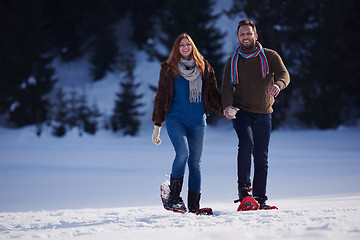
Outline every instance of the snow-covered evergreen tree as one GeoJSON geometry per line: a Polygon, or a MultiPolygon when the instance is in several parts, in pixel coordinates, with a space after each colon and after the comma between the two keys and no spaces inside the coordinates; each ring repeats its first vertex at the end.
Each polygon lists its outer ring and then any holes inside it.
{"type": "Polygon", "coordinates": [[[88,102],[85,93],[84,93],[80,96],[79,100],[79,104],[77,110],[77,126],[79,130],[79,134],[82,135],[83,131],[90,134],[95,134],[97,130],[98,126],[98,119],[101,115],[101,114],[96,104],[94,104],[90,107],[88,106],[88,102]]]}
{"type": "Polygon", "coordinates": [[[51,125],[52,130],[52,134],[59,137],[64,136],[66,133],[66,126],[68,106],[65,98],[65,94],[62,88],[58,88],[56,95],[56,98],[53,104],[52,110],[49,114],[48,118],[50,119],[49,125],[51,125]]]}
{"type": "Polygon", "coordinates": [[[20,127],[33,124],[39,124],[45,121],[49,107],[49,102],[48,95],[52,89],[56,79],[53,78],[54,69],[48,65],[52,59],[51,57],[39,57],[32,64],[31,68],[29,69],[31,74],[27,78],[23,78],[22,83],[18,86],[16,86],[16,90],[12,96],[13,102],[10,107],[8,115],[9,117],[9,121],[20,127]]]}
{"type": "Polygon", "coordinates": [[[124,135],[129,135],[133,136],[138,132],[141,122],[139,118],[143,114],[139,112],[139,109],[143,104],[139,102],[143,95],[144,94],[137,94],[136,92],[141,83],[134,83],[135,76],[134,78],[133,71],[135,67],[135,62],[133,56],[130,55],[130,57],[121,61],[126,74],[124,79],[120,83],[121,91],[116,94],[117,98],[115,102],[115,107],[111,119],[111,123],[113,131],[122,130],[124,135]]]}
{"type": "Polygon", "coordinates": [[[102,115],[99,110],[95,103],[89,107],[87,98],[85,93],[80,94],[76,91],[72,90],[67,94],[59,87],[56,97],[52,111],[49,117],[52,130],[52,135],[61,137],[65,135],[67,130],[70,129],[77,128],[79,132],[79,136],[82,136],[84,132],[91,134],[95,134],[98,128],[99,119],[102,115]]]}

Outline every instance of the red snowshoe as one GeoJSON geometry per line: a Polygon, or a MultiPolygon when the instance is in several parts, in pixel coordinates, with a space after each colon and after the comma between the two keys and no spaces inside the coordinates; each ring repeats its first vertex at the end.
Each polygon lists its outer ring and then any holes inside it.
{"type": "Polygon", "coordinates": [[[252,197],[250,196],[246,196],[241,202],[241,203],[237,209],[237,211],[241,211],[258,210],[260,208],[260,204],[252,197]]]}

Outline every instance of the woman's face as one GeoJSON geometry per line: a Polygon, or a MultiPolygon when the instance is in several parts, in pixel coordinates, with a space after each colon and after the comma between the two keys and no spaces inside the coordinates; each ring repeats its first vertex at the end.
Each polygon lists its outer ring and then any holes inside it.
{"type": "Polygon", "coordinates": [[[180,43],[180,45],[179,49],[180,53],[184,59],[188,60],[190,56],[192,51],[192,47],[188,39],[187,38],[183,38],[180,43]]]}

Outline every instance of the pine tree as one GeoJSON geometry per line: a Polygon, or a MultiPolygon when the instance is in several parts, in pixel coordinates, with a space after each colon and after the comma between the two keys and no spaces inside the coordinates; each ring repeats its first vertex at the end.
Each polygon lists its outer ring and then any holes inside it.
{"type": "MultiPolygon", "coordinates": [[[[46,22],[47,26],[47,34],[43,40],[45,44],[49,44],[50,49],[60,55],[61,60],[69,62],[77,59],[88,53],[89,47],[92,48],[95,43],[92,41],[95,35],[98,35],[102,27],[107,27],[115,23],[123,17],[125,13],[129,11],[129,1],[107,0],[101,1],[75,0],[62,0],[60,1],[41,1],[45,4],[42,14],[48,18],[46,22]]],[[[25,0],[13,0],[20,2],[25,0]]],[[[108,46],[102,46],[106,48],[108,46]]]]}
{"type": "Polygon", "coordinates": [[[137,1],[125,1],[129,6],[129,11],[131,15],[132,27],[132,39],[137,45],[141,50],[147,44],[149,39],[155,37],[157,23],[158,17],[163,13],[162,8],[167,0],[139,0],[137,1]]]}
{"type": "Polygon", "coordinates": [[[24,0],[25,1],[6,1],[0,3],[0,63],[0,114],[8,114],[8,120],[16,126],[20,127],[32,124],[40,124],[45,121],[49,104],[48,95],[51,91],[55,81],[53,77],[54,70],[50,65],[52,57],[47,51],[42,41],[45,30],[44,24],[47,20],[42,13],[44,2],[24,0]]]}
{"type": "Polygon", "coordinates": [[[344,1],[340,1],[330,0],[325,2],[317,0],[319,7],[316,12],[312,17],[318,20],[311,35],[312,41],[309,50],[310,54],[307,60],[304,64],[304,76],[301,87],[301,91],[304,102],[303,109],[296,115],[309,126],[322,129],[335,128],[342,124],[350,122],[356,122],[360,115],[360,104],[358,91],[360,86],[359,81],[359,71],[355,70],[360,63],[358,57],[359,49],[352,47],[358,44],[360,37],[358,31],[353,31],[351,26],[356,21],[360,7],[359,2],[350,0],[344,1]]]}
{"type": "Polygon", "coordinates": [[[112,27],[115,22],[115,17],[111,14],[112,12],[107,2],[99,2],[97,4],[98,10],[96,16],[96,25],[94,39],[92,42],[92,51],[90,57],[91,69],[91,73],[93,77],[94,81],[99,80],[104,77],[107,71],[112,71],[118,57],[118,48],[115,33],[113,27],[112,27]]]}
{"type": "Polygon", "coordinates": [[[93,49],[90,58],[90,62],[92,66],[91,69],[91,73],[93,77],[94,81],[99,80],[104,77],[107,71],[112,71],[115,64],[116,64],[116,60],[118,56],[118,49],[115,36],[113,31],[111,27],[106,25],[104,26],[99,26],[99,29],[95,36],[93,49]]]}
{"type": "Polygon", "coordinates": [[[52,133],[54,136],[61,137],[65,135],[66,133],[67,117],[68,105],[67,103],[65,94],[62,88],[59,88],[57,91],[55,100],[53,104],[52,110],[51,110],[49,115],[48,118],[50,121],[49,123],[52,128],[52,133]]]}
{"type": "Polygon", "coordinates": [[[18,90],[15,96],[13,96],[15,101],[10,109],[9,116],[9,121],[10,121],[20,127],[33,124],[39,124],[43,123],[46,119],[47,114],[49,107],[49,100],[47,96],[51,91],[56,80],[52,76],[54,72],[54,69],[48,66],[52,58],[41,57],[34,62],[32,68],[32,75],[28,79],[24,80],[20,86],[18,86],[18,90]]]}
{"type": "Polygon", "coordinates": [[[288,103],[293,99],[297,102],[295,116],[303,123],[311,127],[317,127],[323,129],[336,127],[352,118],[358,119],[360,112],[360,98],[357,90],[359,75],[355,69],[360,64],[357,57],[358,48],[351,47],[356,45],[360,35],[357,31],[352,31],[351,24],[357,17],[360,5],[358,1],[350,0],[341,1],[331,0],[327,1],[317,0],[309,1],[275,0],[271,1],[265,0],[254,1],[246,0],[235,0],[232,9],[233,16],[240,15],[244,13],[256,23],[259,34],[259,38],[264,47],[272,48],[279,52],[290,73],[292,81],[289,88],[282,92],[276,100],[273,118],[275,127],[279,125],[289,107],[288,103]],[[341,28],[341,34],[337,33],[341,28]]]}
{"type": "Polygon", "coordinates": [[[60,87],[56,94],[56,98],[51,113],[49,117],[51,126],[53,131],[53,135],[61,137],[65,135],[67,130],[70,129],[77,128],[79,132],[79,136],[82,136],[84,132],[91,134],[95,134],[98,128],[98,118],[102,115],[94,103],[90,108],[85,93],[80,94],[75,90],[71,90],[67,95],[60,87]]]}
{"type": "Polygon", "coordinates": [[[84,93],[80,96],[79,100],[79,104],[77,110],[77,125],[79,130],[79,134],[82,135],[83,131],[90,134],[95,134],[97,130],[98,126],[98,119],[101,115],[96,105],[97,104],[94,104],[90,107],[88,106],[88,102],[85,93],[84,93]]]}
{"type": "Polygon", "coordinates": [[[134,83],[134,79],[133,71],[135,67],[135,62],[132,55],[129,58],[122,61],[122,66],[124,66],[126,74],[124,79],[120,84],[121,92],[116,94],[117,98],[115,102],[115,107],[111,119],[111,123],[113,131],[122,130],[124,135],[129,135],[134,136],[138,131],[141,123],[139,118],[142,114],[138,110],[143,104],[138,102],[139,99],[142,98],[143,94],[136,94],[136,91],[140,85],[140,83],[136,84],[134,83]]]}
{"type": "MultiPolygon", "coordinates": [[[[214,4],[214,0],[197,0],[199,1],[187,0],[180,1],[174,0],[170,0],[165,3],[163,12],[161,16],[161,27],[166,36],[161,38],[161,41],[165,46],[170,51],[177,36],[178,36],[182,33],[186,33],[190,35],[199,50],[209,62],[215,71],[218,84],[218,86],[221,86],[221,80],[224,64],[222,58],[223,58],[222,47],[222,39],[225,35],[219,31],[215,26],[215,20],[220,16],[212,14],[214,4]]],[[[162,61],[169,56],[162,56],[162,61]]]]}
{"type": "Polygon", "coordinates": [[[80,128],[79,123],[79,116],[80,102],[80,98],[77,91],[74,89],[72,89],[69,94],[70,95],[68,99],[67,100],[68,108],[66,121],[67,125],[70,129],[76,128],[80,128]]]}

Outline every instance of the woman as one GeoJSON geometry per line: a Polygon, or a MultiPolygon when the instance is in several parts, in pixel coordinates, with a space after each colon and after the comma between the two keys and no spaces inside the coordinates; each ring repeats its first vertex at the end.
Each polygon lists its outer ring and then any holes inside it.
{"type": "Polygon", "coordinates": [[[170,178],[170,204],[174,205],[182,203],[181,193],[186,164],[187,162],[189,170],[188,189],[188,208],[190,212],[197,212],[200,207],[201,174],[200,169],[200,161],[204,143],[206,124],[206,117],[209,106],[214,111],[222,115],[221,95],[217,87],[214,71],[210,65],[204,58],[197,48],[189,35],[184,33],[177,37],[174,43],[170,56],[165,62],[161,63],[161,67],[158,87],[155,99],[152,120],[154,123],[154,129],[152,137],[153,142],[158,145],[161,143],[160,137],[160,129],[165,120],[169,137],[174,147],[176,155],[172,165],[172,172],[170,178]]]}

